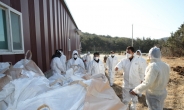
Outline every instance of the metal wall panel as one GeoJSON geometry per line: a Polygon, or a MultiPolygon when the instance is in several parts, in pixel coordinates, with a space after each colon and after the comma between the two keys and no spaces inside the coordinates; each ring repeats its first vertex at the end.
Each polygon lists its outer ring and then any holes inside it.
{"type": "MultiPolygon", "coordinates": [[[[29,14],[28,1],[29,0],[21,0],[21,9],[23,24],[23,28],[24,42],[24,46],[25,50],[31,50],[31,38],[30,35],[31,37],[30,32],[30,24],[29,20],[30,20],[29,14]]],[[[17,55],[21,57],[22,58],[19,58],[15,61],[17,61],[23,58],[24,55],[17,55]]]]}
{"type": "Polygon", "coordinates": [[[10,6],[10,0],[0,0],[1,2],[5,3],[5,4],[10,6]]]}
{"type": "Polygon", "coordinates": [[[53,20],[55,21],[54,24],[55,24],[54,26],[55,32],[54,30],[55,34],[55,48],[58,49],[58,30],[59,32],[58,28],[57,24],[58,26],[58,15],[57,11],[58,13],[57,6],[57,0],[53,0],[54,4],[54,11],[53,9],[54,13],[53,11],[55,19],[53,20]]]}
{"type": "Polygon", "coordinates": [[[53,39],[54,43],[53,44],[55,50],[56,46],[56,41],[55,28],[55,17],[56,19],[55,12],[55,0],[52,0],[52,18],[53,24],[52,22],[53,26],[52,29],[53,27],[53,39]]]}
{"type": "Polygon", "coordinates": [[[61,18],[60,20],[61,16],[61,5],[59,0],[57,0],[57,4],[58,8],[57,6],[58,14],[58,45],[59,47],[57,48],[62,48],[61,43],[61,18]]]}
{"type": "Polygon", "coordinates": [[[48,35],[48,26],[47,11],[47,1],[45,0],[41,0],[39,1],[40,7],[40,20],[41,36],[41,40],[42,38],[41,42],[42,50],[42,54],[45,54],[43,55],[42,56],[42,63],[44,64],[43,67],[43,71],[46,71],[49,66],[50,59],[49,54],[48,35]]]}
{"type": "MultiPolygon", "coordinates": [[[[71,58],[72,51],[78,49],[78,44],[80,40],[80,37],[76,34],[75,29],[78,28],[73,19],[64,1],[62,0],[0,0],[0,1],[13,8],[16,10],[20,11],[22,13],[23,25],[23,29],[24,43],[25,51],[30,50],[31,50],[33,55],[32,59],[44,72],[50,69],[50,64],[51,58],[54,53],[56,49],[58,49],[62,48],[64,50],[64,54],[67,56],[67,60],[71,58]],[[69,53],[68,48],[68,38],[70,38],[71,42],[71,50],[69,53]]],[[[13,64],[20,60],[24,58],[24,54],[20,54],[16,55],[0,55],[0,62],[12,62],[13,64]]]]}
{"type": "MultiPolygon", "coordinates": [[[[42,38],[41,40],[40,26],[40,21],[43,21],[41,20],[40,19],[39,3],[39,0],[34,0],[35,12],[35,27],[36,37],[35,35],[36,39],[36,44],[37,50],[36,48],[37,52],[37,60],[36,58],[38,66],[43,69],[42,66],[42,48],[41,44],[42,38]]],[[[45,55],[44,52],[43,55],[45,55]]]]}
{"type": "MultiPolygon", "coordinates": [[[[50,2],[51,0],[47,0],[47,18],[48,20],[47,20],[47,23],[48,23],[48,44],[47,45],[48,45],[48,53],[45,53],[49,55],[49,60],[51,57],[52,56],[53,52],[52,52],[53,46],[52,46],[52,39],[51,39],[51,36],[52,36],[52,29],[51,29],[51,25],[50,22],[52,21],[50,20],[50,12],[52,12],[50,11],[50,2]]],[[[50,61],[50,60],[49,61],[50,61]]]]}
{"type": "Polygon", "coordinates": [[[34,0],[28,0],[28,5],[29,13],[28,18],[29,16],[29,21],[27,21],[25,22],[29,22],[30,26],[29,24],[30,31],[29,29],[30,33],[31,50],[33,55],[32,58],[35,62],[36,63],[38,64],[37,57],[37,47],[36,43],[37,45],[36,41],[36,37],[35,22],[35,11],[34,4],[34,0]]]}
{"type": "Polygon", "coordinates": [[[48,27],[49,29],[48,24],[48,20],[47,15],[48,17],[47,8],[47,1],[45,0],[43,0],[43,14],[44,28],[44,36],[43,34],[44,42],[44,47],[43,45],[45,52],[42,53],[46,53],[42,56],[45,56],[45,60],[44,58],[41,58],[47,62],[43,63],[46,64],[44,71],[46,71],[49,67],[50,69],[50,63],[49,48],[49,42],[48,37],[49,39],[48,32],[48,27]]]}

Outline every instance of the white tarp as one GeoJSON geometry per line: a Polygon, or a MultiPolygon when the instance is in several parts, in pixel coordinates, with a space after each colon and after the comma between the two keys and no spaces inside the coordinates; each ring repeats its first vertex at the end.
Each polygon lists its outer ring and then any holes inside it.
{"type": "Polygon", "coordinates": [[[50,109],[47,110],[82,110],[83,105],[86,91],[84,87],[80,85],[76,84],[72,85],[71,85],[55,89],[51,91],[49,91],[33,98],[24,101],[20,101],[17,105],[17,108],[13,110],[36,110],[44,105],[48,105],[46,106],[50,109]]]}
{"type": "Polygon", "coordinates": [[[22,70],[22,74],[23,74],[29,77],[19,78],[14,80],[9,83],[5,86],[4,86],[2,91],[0,91],[0,110],[83,110],[84,107],[89,103],[85,101],[90,101],[89,98],[92,98],[92,101],[98,100],[98,103],[101,99],[103,103],[99,103],[98,107],[94,105],[94,102],[91,102],[90,109],[88,110],[92,110],[94,106],[100,109],[96,109],[96,110],[100,110],[105,107],[110,110],[114,110],[112,109],[117,105],[118,105],[118,109],[116,110],[122,110],[120,109],[123,105],[119,99],[115,94],[108,84],[107,79],[104,80],[105,76],[103,75],[99,75],[95,77],[91,77],[87,80],[84,79],[74,74],[74,73],[73,69],[69,69],[64,76],[60,76],[56,75],[52,76],[49,80],[43,76],[35,76],[33,71],[26,70],[22,70]],[[64,83],[60,84],[57,83],[51,86],[50,83],[51,83],[55,80],[60,80],[64,83]],[[88,87],[93,88],[100,89],[98,90],[92,90],[88,91],[88,87]],[[106,105],[106,101],[111,103],[116,102],[111,105],[110,104],[106,105]],[[102,78],[97,78],[100,77],[103,76],[102,78]],[[92,82],[97,82],[96,84],[92,82]],[[100,81],[99,83],[98,85],[98,81],[100,81]],[[103,88],[101,88],[102,86],[103,84],[103,88]],[[95,84],[96,86],[93,85],[95,84]],[[85,97],[87,96],[88,98],[85,97]]]}
{"type": "Polygon", "coordinates": [[[9,67],[10,66],[9,62],[0,62],[0,73],[4,73],[9,67]]]}
{"type": "Polygon", "coordinates": [[[32,98],[49,90],[51,90],[50,85],[49,87],[49,82],[46,78],[42,77],[37,77],[33,78],[20,78],[12,81],[6,85],[0,93],[0,101],[5,101],[8,105],[8,107],[12,108],[16,108],[18,102],[23,101],[27,99],[32,98]]]}
{"type": "MultiPolygon", "coordinates": [[[[33,78],[23,78],[17,79],[13,81],[6,85],[0,93],[0,101],[6,101],[4,102],[8,104],[7,110],[36,110],[43,105],[47,105],[51,110],[76,110],[81,107],[83,106],[80,106],[84,103],[84,99],[86,91],[84,87],[78,84],[69,85],[65,86],[61,86],[56,88],[53,88],[49,86],[49,82],[46,78],[42,77],[35,77],[33,78]]],[[[88,84],[89,84],[90,80],[87,80],[88,84]]]]}

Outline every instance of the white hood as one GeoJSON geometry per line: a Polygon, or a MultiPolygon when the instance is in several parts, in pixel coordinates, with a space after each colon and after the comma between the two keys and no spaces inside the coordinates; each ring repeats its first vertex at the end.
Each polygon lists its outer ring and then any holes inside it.
{"type": "Polygon", "coordinates": [[[141,50],[137,50],[135,53],[134,55],[136,56],[137,55],[137,51],[140,53],[140,57],[142,57],[142,53],[141,50]]]}
{"type": "Polygon", "coordinates": [[[77,57],[78,55],[78,51],[74,50],[72,54],[72,58],[73,58],[75,53],[77,53],[77,57]]]}
{"type": "Polygon", "coordinates": [[[149,50],[148,57],[149,55],[150,59],[154,59],[159,60],[161,59],[161,53],[160,48],[157,48],[156,46],[152,48],[149,50]]]}

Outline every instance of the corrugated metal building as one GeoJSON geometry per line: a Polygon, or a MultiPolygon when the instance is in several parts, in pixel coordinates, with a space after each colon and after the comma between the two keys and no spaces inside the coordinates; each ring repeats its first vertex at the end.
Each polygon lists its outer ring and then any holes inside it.
{"type": "Polygon", "coordinates": [[[26,50],[31,50],[33,55],[32,59],[44,72],[50,68],[50,62],[52,54],[54,53],[56,49],[62,48],[68,60],[70,58],[73,50],[79,50],[80,46],[80,38],[77,25],[76,24],[64,0],[0,0],[0,62],[12,62],[13,64],[20,60],[24,58],[24,54],[26,50]]]}

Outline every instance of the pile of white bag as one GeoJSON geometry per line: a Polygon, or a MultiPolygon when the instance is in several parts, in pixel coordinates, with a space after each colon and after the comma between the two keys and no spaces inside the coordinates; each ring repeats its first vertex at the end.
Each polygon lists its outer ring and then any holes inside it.
{"type": "Polygon", "coordinates": [[[84,75],[80,77],[74,74],[74,72],[72,68],[66,71],[66,75],[56,78],[47,79],[39,68],[31,59],[31,57],[27,60],[27,52],[25,58],[18,62],[13,66],[8,63],[0,63],[0,110],[122,110],[123,104],[109,85],[107,78],[104,75],[100,74],[94,76],[84,75]]]}

